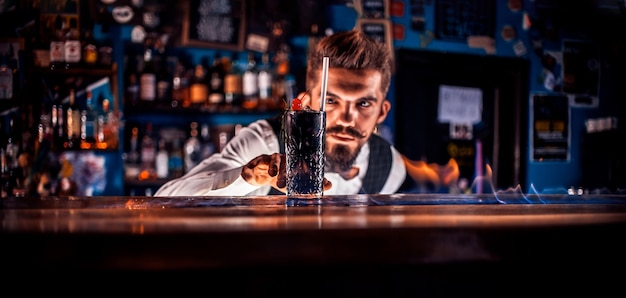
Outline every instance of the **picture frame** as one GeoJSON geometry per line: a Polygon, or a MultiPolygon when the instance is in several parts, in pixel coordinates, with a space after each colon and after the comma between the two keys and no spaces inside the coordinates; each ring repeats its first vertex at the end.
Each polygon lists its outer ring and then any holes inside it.
{"type": "Polygon", "coordinates": [[[24,49],[24,43],[25,43],[23,38],[0,38],[0,56],[6,56],[10,60],[5,62],[12,68],[17,70],[21,69],[20,60],[20,54],[24,49]]]}
{"type": "Polygon", "coordinates": [[[244,49],[244,38],[246,34],[246,0],[231,0],[219,2],[223,7],[213,7],[206,4],[206,0],[185,0],[182,4],[185,7],[182,25],[182,34],[180,42],[182,46],[200,47],[236,51],[240,51],[244,49]]]}
{"type": "Polygon", "coordinates": [[[77,29],[81,30],[81,1],[65,0],[41,0],[38,5],[40,17],[39,18],[39,29],[41,36],[48,36],[52,34],[55,29],[55,20],[57,16],[60,16],[63,22],[64,28],[69,28],[72,18],[76,21],[77,29]]]}
{"type": "MultiPolygon", "coordinates": [[[[362,18],[357,20],[356,28],[375,40],[382,42],[388,47],[391,54],[392,61],[395,61],[395,56],[392,35],[392,28],[391,21],[387,19],[364,19],[362,18]]],[[[391,69],[394,71],[395,67],[391,69]]],[[[395,63],[391,64],[395,66],[395,63]]]]}
{"type": "Polygon", "coordinates": [[[358,3],[357,3],[360,15],[361,18],[372,19],[388,19],[390,16],[390,0],[358,0],[358,3]]]}

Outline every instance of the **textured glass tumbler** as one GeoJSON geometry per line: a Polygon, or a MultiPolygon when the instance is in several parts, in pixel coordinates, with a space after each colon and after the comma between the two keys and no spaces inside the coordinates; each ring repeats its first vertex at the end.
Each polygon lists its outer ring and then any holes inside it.
{"type": "Polygon", "coordinates": [[[286,172],[287,178],[286,193],[288,198],[316,199],[323,197],[323,186],[325,159],[325,131],[326,115],[324,111],[304,110],[299,110],[295,111],[291,110],[286,113],[284,125],[285,133],[286,172]]]}

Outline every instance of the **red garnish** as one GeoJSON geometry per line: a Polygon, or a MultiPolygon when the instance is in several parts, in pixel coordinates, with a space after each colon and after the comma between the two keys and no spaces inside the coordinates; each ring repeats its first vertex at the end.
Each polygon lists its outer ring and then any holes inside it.
{"type": "Polygon", "coordinates": [[[302,110],[302,99],[305,96],[308,94],[308,90],[302,94],[302,98],[297,97],[292,100],[291,106],[291,110],[302,110]]]}
{"type": "Polygon", "coordinates": [[[302,110],[302,106],[301,99],[297,98],[295,98],[292,100],[291,109],[294,110],[302,110]]]}

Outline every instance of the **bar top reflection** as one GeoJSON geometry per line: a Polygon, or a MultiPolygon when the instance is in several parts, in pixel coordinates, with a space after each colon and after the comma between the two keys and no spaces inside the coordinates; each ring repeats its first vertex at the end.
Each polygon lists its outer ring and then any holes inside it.
{"type": "Polygon", "coordinates": [[[626,223],[626,196],[618,195],[577,196],[561,195],[523,196],[513,195],[398,194],[394,195],[362,195],[325,197],[320,200],[294,200],[281,196],[237,197],[123,197],[16,198],[2,201],[2,232],[107,233],[126,233],[133,234],[156,233],[189,233],[243,231],[351,229],[441,227],[531,227],[626,223]]]}

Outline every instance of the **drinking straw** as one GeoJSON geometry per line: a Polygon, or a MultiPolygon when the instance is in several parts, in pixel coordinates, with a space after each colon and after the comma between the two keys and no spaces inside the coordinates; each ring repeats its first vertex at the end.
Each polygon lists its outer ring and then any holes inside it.
{"type": "Polygon", "coordinates": [[[328,75],[329,61],[329,57],[324,55],[323,59],[322,78],[321,92],[321,96],[320,111],[324,111],[325,106],[327,89],[328,75]]]}

